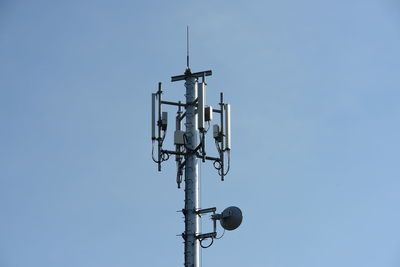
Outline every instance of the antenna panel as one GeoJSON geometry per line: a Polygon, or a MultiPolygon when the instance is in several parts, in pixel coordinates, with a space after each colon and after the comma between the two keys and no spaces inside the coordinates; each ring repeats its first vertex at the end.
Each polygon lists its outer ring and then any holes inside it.
{"type": "Polygon", "coordinates": [[[214,126],[213,124],[213,137],[216,139],[218,139],[220,135],[220,129],[219,125],[215,124],[214,126]]]}
{"type": "Polygon", "coordinates": [[[205,108],[205,96],[206,98],[205,91],[205,82],[200,82],[202,83],[198,83],[198,110],[198,128],[201,132],[202,131],[205,129],[205,118],[204,114],[205,108]]]}
{"type": "Polygon", "coordinates": [[[230,111],[230,104],[225,104],[225,141],[225,148],[226,150],[230,150],[231,148],[231,128],[230,111]]]}
{"type": "Polygon", "coordinates": [[[166,131],[168,122],[168,113],[166,112],[162,112],[162,117],[161,126],[163,131],[166,131]]]}
{"type": "Polygon", "coordinates": [[[213,118],[213,108],[210,106],[206,106],[205,109],[205,121],[211,121],[213,118]]]}
{"type": "Polygon", "coordinates": [[[154,93],[152,93],[152,123],[151,127],[152,131],[152,140],[155,140],[156,139],[155,130],[156,124],[155,115],[156,113],[155,108],[156,98],[156,94],[154,93]]]}

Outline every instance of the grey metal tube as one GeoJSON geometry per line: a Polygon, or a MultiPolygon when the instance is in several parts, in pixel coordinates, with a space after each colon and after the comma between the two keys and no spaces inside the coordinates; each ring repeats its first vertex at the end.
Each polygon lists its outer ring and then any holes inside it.
{"type": "Polygon", "coordinates": [[[154,92],[152,95],[152,114],[151,112],[152,120],[151,130],[152,134],[152,140],[155,140],[156,139],[155,130],[156,123],[155,118],[155,109],[156,95],[154,92]]]}
{"type": "MultiPolygon", "coordinates": [[[[199,194],[198,171],[198,160],[195,153],[188,153],[185,157],[185,207],[184,211],[185,217],[185,250],[184,254],[185,260],[185,267],[200,267],[200,247],[199,240],[195,237],[200,231],[199,227],[200,225],[200,219],[196,212],[199,208],[199,194]]],[[[196,116],[195,105],[186,105],[186,124],[185,122],[186,129],[186,145],[188,150],[194,150],[198,144],[198,139],[197,120],[196,116]]],[[[193,103],[197,97],[197,81],[196,77],[190,76],[186,78],[185,86],[186,88],[186,104],[193,103]]]]}
{"type": "Polygon", "coordinates": [[[221,145],[220,159],[221,163],[221,180],[224,181],[224,138],[225,140],[224,133],[224,105],[223,101],[224,101],[223,97],[223,93],[221,91],[220,96],[220,102],[219,104],[221,109],[220,118],[220,122],[221,128],[220,130],[223,136],[222,138],[221,145]]]}
{"type": "Polygon", "coordinates": [[[162,83],[160,81],[158,84],[158,122],[157,121],[158,129],[158,171],[161,171],[161,100],[162,92],[161,87],[162,83]]]}

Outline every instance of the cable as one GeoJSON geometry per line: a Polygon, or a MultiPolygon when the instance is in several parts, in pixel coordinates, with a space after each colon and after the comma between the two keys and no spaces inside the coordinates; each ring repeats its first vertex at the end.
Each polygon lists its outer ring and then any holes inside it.
{"type": "Polygon", "coordinates": [[[179,169],[178,170],[176,180],[178,189],[179,188],[181,188],[182,179],[182,175],[179,169]]]}
{"type": "MultiPolygon", "coordinates": [[[[152,160],[156,163],[160,163],[169,159],[170,155],[168,153],[162,152],[161,153],[161,161],[156,160],[154,157],[154,150],[155,140],[152,140],[152,160]]],[[[161,148],[162,146],[166,136],[166,131],[163,131],[163,135],[160,141],[159,139],[158,141],[161,148]]]]}
{"type": "Polygon", "coordinates": [[[209,239],[208,238],[202,239],[200,239],[200,246],[203,248],[208,248],[213,244],[214,240],[215,239],[211,237],[211,239],[210,237],[211,241],[209,245],[205,246],[204,247],[202,243],[205,239],[209,239]]]}
{"type": "Polygon", "coordinates": [[[204,151],[205,146],[204,144],[205,136],[206,132],[204,133],[200,133],[200,144],[198,146],[199,150],[203,153],[205,153],[205,149],[204,151]]]}
{"type": "Polygon", "coordinates": [[[161,152],[161,157],[162,161],[167,161],[169,159],[170,155],[169,153],[161,152]]]}
{"type": "Polygon", "coordinates": [[[207,126],[208,126],[206,130],[204,131],[207,133],[210,127],[210,121],[207,121],[207,126]]]}
{"type": "Polygon", "coordinates": [[[222,235],[219,237],[215,237],[215,239],[220,239],[224,236],[225,232],[225,230],[224,228],[222,235]]]}
{"type": "Polygon", "coordinates": [[[161,147],[163,144],[164,140],[166,136],[166,131],[163,131],[163,135],[161,139],[161,147]]]}
{"type": "Polygon", "coordinates": [[[220,161],[219,160],[215,160],[213,163],[214,168],[218,170],[220,170],[222,167],[222,165],[220,161]]]}
{"type": "Polygon", "coordinates": [[[218,153],[221,154],[221,148],[219,146],[219,141],[218,143],[217,139],[215,139],[215,142],[218,153]]]}
{"type": "Polygon", "coordinates": [[[160,161],[156,160],[154,157],[154,145],[155,141],[153,139],[152,141],[152,160],[156,163],[160,163],[160,161]]]}

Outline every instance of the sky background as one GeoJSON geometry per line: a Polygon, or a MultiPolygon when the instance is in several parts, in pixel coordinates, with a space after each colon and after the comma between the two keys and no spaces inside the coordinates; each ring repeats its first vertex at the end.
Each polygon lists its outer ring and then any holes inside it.
{"type": "MultiPolygon", "coordinates": [[[[400,4],[397,0],[329,1],[306,0],[258,1],[22,1],[0,0],[0,266],[5,267],[82,267],[183,266],[183,239],[175,236],[183,232],[182,208],[184,192],[176,188],[174,159],[166,162],[160,174],[151,159],[150,120],[150,96],[163,81],[164,99],[184,101],[184,83],[170,83],[170,76],[182,74],[185,68],[186,24],[191,28],[191,67],[193,71],[214,70],[208,80],[207,103],[215,107],[221,90],[232,107],[232,135],[231,172],[222,183],[210,163],[201,164],[202,208],[217,206],[219,211],[230,205],[240,206],[244,215],[243,225],[235,231],[228,232],[210,248],[202,250],[203,266],[334,267],[400,267],[400,166],[399,162],[400,138],[400,4]]],[[[211,222],[203,218],[204,231],[210,230],[211,222]]],[[[175,110],[171,107],[169,116],[173,118],[175,110]]],[[[207,151],[215,154],[212,145],[207,151]]],[[[173,138],[170,130],[166,138],[173,138]]]]}

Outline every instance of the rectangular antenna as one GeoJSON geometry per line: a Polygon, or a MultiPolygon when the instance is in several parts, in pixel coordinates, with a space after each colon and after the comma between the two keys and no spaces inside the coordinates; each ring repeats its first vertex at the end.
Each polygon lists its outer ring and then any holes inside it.
{"type": "Polygon", "coordinates": [[[152,93],[152,116],[151,114],[152,122],[152,126],[151,124],[152,131],[151,129],[152,133],[152,140],[155,140],[156,138],[155,129],[156,123],[155,116],[156,110],[155,112],[156,95],[155,93],[152,93]]]}
{"type": "Polygon", "coordinates": [[[230,114],[230,104],[225,104],[225,148],[226,150],[230,150],[231,148],[231,140],[230,133],[231,129],[230,114]]]}
{"type": "Polygon", "coordinates": [[[215,138],[218,142],[220,138],[220,128],[218,124],[214,124],[216,125],[213,125],[213,134],[214,140],[215,138]]]}
{"type": "Polygon", "coordinates": [[[213,117],[213,108],[210,106],[206,106],[205,109],[205,121],[212,121],[213,117]]]}
{"type": "Polygon", "coordinates": [[[168,112],[162,112],[162,114],[161,127],[163,131],[166,131],[168,123],[168,112]]]}
{"type": "Polygon", "coordinates": [[[197,109],[198,113],[198,128],[201,132],[202,131],[205,129],[205,118],[204,114],[205,108],[205,96],[206,98],[205,91],[205,82],[200,82],[202,83],[198,83],[198,105],[197,109]]]}

